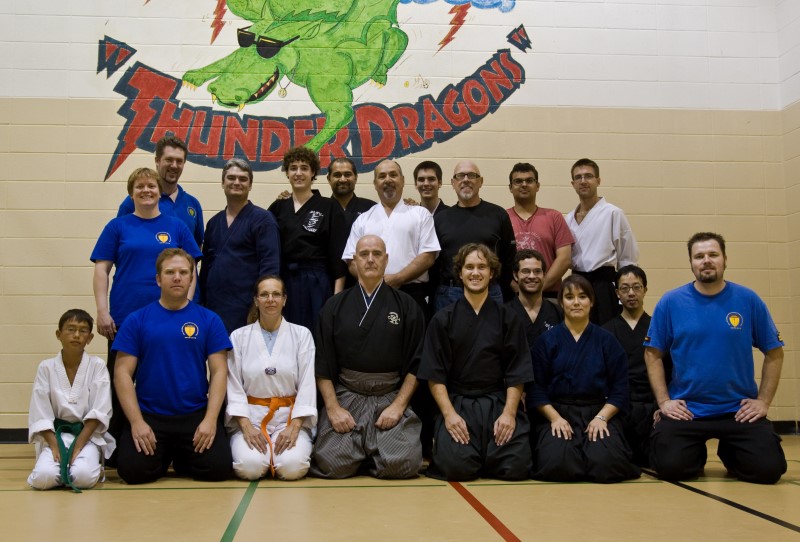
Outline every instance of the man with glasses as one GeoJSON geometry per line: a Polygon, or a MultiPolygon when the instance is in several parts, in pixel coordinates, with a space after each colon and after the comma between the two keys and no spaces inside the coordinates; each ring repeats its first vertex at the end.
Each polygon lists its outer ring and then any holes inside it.
{"type": "MultiPolygon", "coordinates": [[[[616,276],[617,294],[622,305],[622,313],[609,320],[603,327],[616,337],[626,352],[628,360],[628,371],[630,398],[630,409],[621,416],[626,439],[632,450],[634,463],[642,467],[649,466],[649,444],[653,423],[653,416],[658,408],[649,383],[644,357],[644,342],[650,325],[651,317],[644,310],[643,300],[647,292],[647,276],[643,269],[634,265],[621,267],[616,276]]],[[[671,365],[668,354],[664,361],[668,368],[666,373],[671,374],[671,365]]]]}
{"type": "Polygon", "coordinates": [[[600,326],[621,312],[621,306],[616,295],[614,281],[617,269],[637,262],[639,255],[638,247],[630,225],[623,211],[598,195],[597,190],[601,182],[598,164],[587,158],[583,158],[574,163],[571,170],[572,185],[579,198],[579,205],[568,214],[566,220],[575,240],[572,251],[572,272],[587,277],[593,288],[597,302],[592,306],[590,320],[600,326]]]}
{"type": "Polygon", "coordinates": [[[454,258],[460,248],[468,243],[479,243],[488,246],[499,258],[501,265],[500,277],[495,277],[489,289],[489,296],[499,302],[512,299],[514,294],[511,287],[513,260],[515,252],[515,241],[513,228],[507,212],[501,207],[481,199],[480,190],[483,184],[483,178],[477,165],[468,159],[456,165],[451,183],[458,198],[457,204],[444,210],[434,216],[435,226],[441,249],[437,263],[439,275],[439,286],[436,293],[435,306],[437,311],[464,297],[463,286],[457,281],[458,272],[453,270],[454,258]]]}
{"type": "Polygon", "coordinates": [[[547,270],[543,285],[543,296],[555,298],[560,288],[561,278],[571,265],[573,236],[561,213],[553,209],[539,207],[535,201],[540,185],[536,168],[531,163],[516,163],[509,174],[509,189],[514,199],[514,206],[507,209],[514,231],[517,250],[532,249],[541,253],[545,259],[544,263],[547,270]]]}
{"type": "Polygon", "coordinates": [[[543,287],[547,269],[547,265],[544,257],[539,251],[528,249],[517,250],[514,260],[513,275],[518,285],[518,295],[506,304],[517,313],[524,325],[528,346],[532,347],[538,337],[564,320],[563,312],[560,306],[554,303],[544,302],[543,295],[543,287]]]}

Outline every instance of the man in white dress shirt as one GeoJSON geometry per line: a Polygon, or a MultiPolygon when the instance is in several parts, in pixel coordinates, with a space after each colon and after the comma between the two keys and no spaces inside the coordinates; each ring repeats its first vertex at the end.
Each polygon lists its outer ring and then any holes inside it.
{"type": "Polygon", "coordinates": [[[572,185],[579,198],[579,205],[567,215],[567,223],[575,239],[572,251],[572,272],[586,277],[592,285],[596,299],[591,311],[590,320],[600,326],[621,312],[621,306],[615,292],[615,278],[616,270],[624,266],[638,263],[639,251],[632,229],[623,211],[597,195],[597,189],[601,182],[599,167],[595,162],[587,158],[581,158],[571,168],[572,185]]]}
{"type": "Polygon", "coordinates": [[[380,203],[360,215],[353,224],[342,258],[349,266],[351,273],[355,275],[354,258],[356,244],[364,235],[378,235],[385,243],[389,259],[384,280],[389,286],[399,289],[414,298],[427,317],[429,313],[427,300],[428,292],[428,270],[433,264],[440,249],[434,226],[432,214],[423,207],[406,205],[403,199],[404,178],[400,165],[391,160],[384,160],[374,170],[374,183],[380,203]]]}

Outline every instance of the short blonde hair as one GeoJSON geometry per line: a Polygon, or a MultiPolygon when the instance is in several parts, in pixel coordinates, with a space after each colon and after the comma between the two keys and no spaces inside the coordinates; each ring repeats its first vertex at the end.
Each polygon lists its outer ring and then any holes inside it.
{"type": "Polygon", "coordinates": [[[127,181],[127,191],[129,195],[132,195],[133,189],[135,183],[138,179],[143,177],[150,178],[156,181],[160,188],[158,173],[155,170],[145,167],[134,169],[130,175],[127,181]]]}

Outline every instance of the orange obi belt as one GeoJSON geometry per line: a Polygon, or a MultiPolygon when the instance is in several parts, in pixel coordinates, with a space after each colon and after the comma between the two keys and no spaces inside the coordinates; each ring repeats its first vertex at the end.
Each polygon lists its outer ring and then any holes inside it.
{"type": "Polygon", "coordinates": [[[290,408],[289,415],[287,422],[287,428],[292,419],[292,411],[296,396],[286,397],[256,398],[258,397],[246,396],[249,404],[268,407],[268,411],[262,420],[260,425],[261,431],[268,443],[270,454],[270,473],[273,478],[275,474],[273,444],[272,440],[267,430],[267,425],[272,419],[279,408],[288,406],[290,408]]]}

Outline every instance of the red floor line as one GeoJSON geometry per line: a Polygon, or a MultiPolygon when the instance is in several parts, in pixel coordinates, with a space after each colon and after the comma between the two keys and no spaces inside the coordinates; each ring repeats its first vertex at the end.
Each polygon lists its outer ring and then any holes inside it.
{"type": "Polygon", "coordinates": [[[472,494],[458,482],[448,482],[475,510],[506,542],[521,542],[521,540],[516,536],[472,494]]]}

